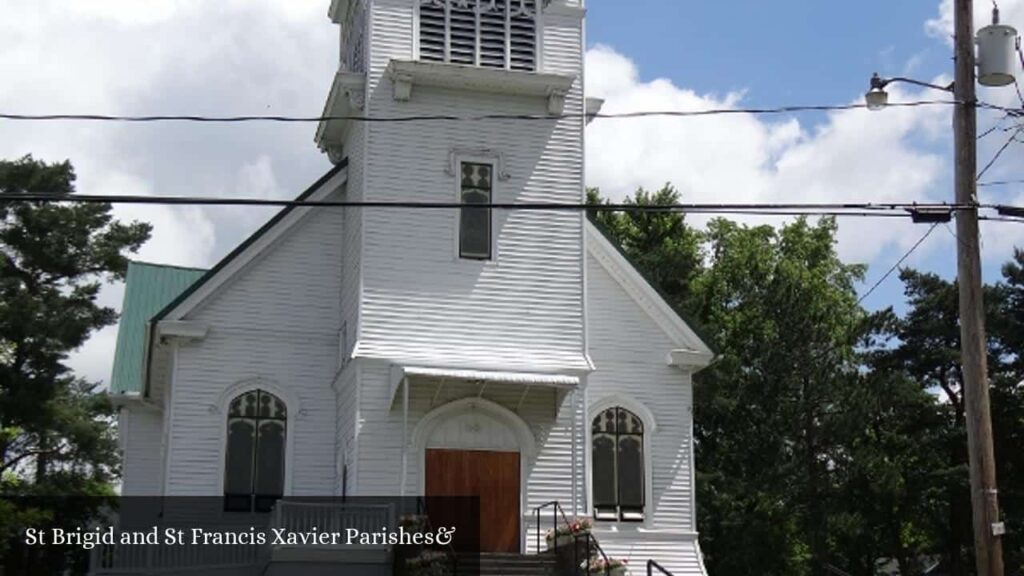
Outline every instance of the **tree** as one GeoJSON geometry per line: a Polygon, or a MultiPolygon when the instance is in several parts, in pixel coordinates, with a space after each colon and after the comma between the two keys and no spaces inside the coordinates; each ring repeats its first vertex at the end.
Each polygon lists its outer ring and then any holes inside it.
{"type": "MultiPolygon", "coordinates": [[[[683,214],[678,212],[644,211],[613,212],[609,211],[591,211],[591,220],[615,239],[656,288],[661,290],[670,304],[680,309],[689,309],[693,307],[690,300],[693,295],[690,286],[701,270],[701,234],[687,225],[683,214]]],[[[627,205],[645,207],[669,206],[677,203],[681,195],[669,183],[652,193],[641,188],[623,202],[627,205]]],[[[607,205],[596,189],[589,189],[588,204],[607,205]]]]}
{"type": "MultiPolygon", "coordinates": [[[[127,266],[126,252],[135,252],[148,239],[151,227],[142,223],[123,224],[112,217],[110,204],[81,204],[16,200],[23,193],[47,194],[58,200],[74,193],[75,174],[70,162],[48,164],[28,156],[15,161],[0,161],[0,494],[5,496],[76,495],[102,495],[112,493],[111,483],[118,473],[117,445],[111,430],[111,407],[104,397],[96,394],[97,385],[75,376],[65,363],[69,353],[83,344],[92,332],[116,322],[115,310],[96,304],[97,295],[104,282],[123,279],[127,266]]],[[[18,512],[53,517],[58,511],[44,507],[18,512]]],[[[8,500],[6,506],[18,506],[18,500],[8,500]]],[[[0,530],[12,528],[0,520],[0,530]]]]}
{"type": "Polygon", "coordinates": [[[994,289],[998,294],[996,311],[990,324],[990,333],[1003,357],[1003,362],[997,365],[992,378],[991,399],[994,437],[1000,502],[1007,527],[1007,534],[1004,538],[1004,559],[1008,573],[1024,573],[1024,452],[1021,448],[1024,444],[1024,250],[1016,249],[1011,261],[1002,267],[1003,280],[994,289]]]}

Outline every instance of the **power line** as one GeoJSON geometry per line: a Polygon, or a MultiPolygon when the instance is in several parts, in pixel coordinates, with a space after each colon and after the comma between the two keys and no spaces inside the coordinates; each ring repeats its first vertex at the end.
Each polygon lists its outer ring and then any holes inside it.
{"type": "Polygon", "coordinates": [[[999,186],[1017,184],[1024,184],[1024,179],[1012,179],[1010,180],[1006,180],[983,182],[979,182],[976,186],[981,187],[999,186]]]}
{"type": "Polygon", "coordinates": [[[857,304],[859,305],[875,291],[893,272],[897,270],[902,263],[927,239],[939,224],[938,222],[932,224],[932,225],[918,241],[879,279],[875,283],[871,288],[858,299],[857,304]]]}
{"type": "Polygon", "coordinates": [[[15,202],[48,202],[227,206],[368,208],[393,209],[421,209],[432,210],[473,208],[518,211],[583,211],[606,212],[660,212],[786,215],[861,216],[882,217],[910,217],[914,211],[953,211],[973,206],[944,203],[693,203],[679,203],[664,205],[641,205],[629,203],[610,203],[600,204],[547,202],[466,204],[458,202],[362,201],[314,200],[178,196],[98,195],[12,192],[0,195],[0,204],[15,202]]]}
{"type": "Polygon", "coordinates": [[[1016,141],[1016,136],[1024,130],[1024,126],[1017,128],[1010,136],[1000,149],[997,151],[993,157],[977,175],[976,179],[980,180],[980,179],[994,164],[1002,154],[1009,146],[1012,142],[1016,141]]]}
{"type": "MultiPolygon", "coordinates": [[[[299,116],[265,115],[215,116],[195,115],[119,115],[62,113],[58,114],[30,114],[0,113],[0,120],[23,121],[97,121],[139,123],[174,121],[204,123],[239,123],[256,122],[301,123],[328,121],[345,121],[387,123],[421,122],[428,121],[471,121],[504,120],[537,121],[577,118],[620,119],[654,117],[695,117],[719,115],[754,114],[779,114],[799,112],[836,111],[866,109],[866,105],[862,103],[838,105],[801,105],[764,108],[726,108],[694,110],[639,111],[635,112],[585,114],[493,114],[469,116],[447,115],[371,116],[350,115],[342,116],[299,116]]],[[[957,102],[948,100],[923,100],[888,104],[891,108],[957,104],[957,102]]]]}

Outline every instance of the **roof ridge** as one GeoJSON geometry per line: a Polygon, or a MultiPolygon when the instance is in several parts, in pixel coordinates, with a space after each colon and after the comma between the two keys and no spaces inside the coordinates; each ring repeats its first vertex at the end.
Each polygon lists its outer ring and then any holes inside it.
{"type": "Polygon", "coordinates": [[[207,272],[208,268],[160,263],[137,259],[129,259],[129,263],[140,265],[163,268],[169,268],[201,272],[207,272]]]}

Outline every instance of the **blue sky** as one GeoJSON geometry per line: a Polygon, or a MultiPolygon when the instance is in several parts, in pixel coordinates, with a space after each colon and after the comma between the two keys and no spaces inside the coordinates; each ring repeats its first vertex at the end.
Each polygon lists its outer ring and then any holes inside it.
{"type": "Polygon", "coordinates": [[[926,77],[951,71],[948,51],[942,43],[927,35],[923,23],[936,16],[937,3],[924,1],[865,0],[860,2],[782,1],[683,2],[679,0],[589,0],[588,44],[607,43],[643,63],[642,76],[648,79],[665,75],[702,93],[746,90],[749,105],[812,104],[843,101],[866,88],[870,73],[901,74],[914,67],[913,73],[926,77]]]}

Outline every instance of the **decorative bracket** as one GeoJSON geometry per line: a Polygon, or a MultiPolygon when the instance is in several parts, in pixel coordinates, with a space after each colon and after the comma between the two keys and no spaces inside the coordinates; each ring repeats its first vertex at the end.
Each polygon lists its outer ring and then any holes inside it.
{"type": "Polygon", "coordinates": [[[339,144],[338,145],[330,144],[324,148],[329,160],[332,164],[337,165],[343,161],[345,157],[344,154],[343,146],[339,144]]]}
{"type": "Polygon", "coordinates": [[[365,103],[365,75],[351,73],[339,75],[339,79],[340,89],[348,99],[351,107],[358,110],[363,110],[365,103]]]}
{"type": "Polygon", "coordinates": [[[548,113],[552,115],[559,115],[563,114],[564,110],[567,91],[560,89],[549,89],[547,94],[548,98],[548,113]]]}
{"type": "Polygon", "coordinates": [[[448,158],[448,162],[445,171],[447,175],[454,177],[458,174],[458,157],[462,156],[477,157],[494,158],[496,162],[495,168],[498,179],[504,181],[511,179],[511,175],[506,171],[504,156],[502,152],[492,149],[458,148],[452,148],[449,153],[448,158]]]}
{"type": "Polygon", "coordinates": [[[394,100],[404,102],[408,101],[411,97],[413,78],[411,74],[395,73],[390,76],[393,84],[393,96],[394,100]]]}

